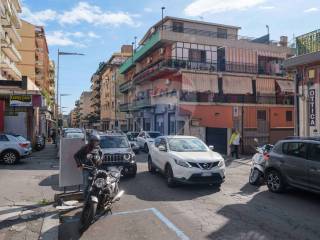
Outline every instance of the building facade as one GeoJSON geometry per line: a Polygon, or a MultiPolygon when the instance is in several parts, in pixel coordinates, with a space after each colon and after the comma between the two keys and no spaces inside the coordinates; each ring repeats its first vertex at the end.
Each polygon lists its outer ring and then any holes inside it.
{"type": "Polygon", "coordinates": [[[80,127],[83,128],[90,128],[89,119],[93,111],[91,100],[92,96],[92,92],[90,91],[83,91],[80,97],[79,104],[80,123],[80,127]]]}
{"type": "Polygon", "coordinates": [[[114,53],[106,63],[105,62],[99,73],[100,83],[100,106],[101,112],[100,116],[101,130],[110,130],[115,128],[119,128],[126,131],[127,126],[125,117],[125,113],[120,111],[120,102],[124,100],[123,97],[124,96],[119,90],[119,85],[124,82],[124,76],[119,73],[119,66],[131,56],[132,56],[132,45],[122,45],[120,53],[114,53]]]}
{"type": "Polygon", "coordinates": [[[90,122],[93,127],[94,124],[95,128],[96,128],[100,127],[100,123],[101,105],[100,98],[101,82],[101,78],[100,74],[99,74],[102,68],[104,63],[100,63],[99,66],[99,67],[96,72],[91,78],[91,93],[92,91],[91,100],[91,104],[92,112],[90,116],[90,122]]]}
{"type": "Polygon", "coordinates": [[[128,129],[138,131],[142,129],[159,131],[164,134],[181,134],[198,136],[210,145],[214,145],[217,150],[225,153],[229,151],[227,143],[232,129],[238,129],[241,133],[243,141],[243,150],[248,152],[252,150],[253,138],[258,137],[261,142],[274,142],[283,137],[293,134],[294,121],[293,116],[293,81],[286,75],[282,65],[284,60],[293,55],[291,49],[287,47],[287,37],[282,37],[280,42],[269,41],[269,35],[256,39],[238,36],[239,27],[230,26],[170,17],[167,17],[150,28],[141,41],[133,56],[121,65],[119,72],[125,76],[125,82],[120,86],[120,90],[124,95],[124,102],[120,105],[121,110],[127,114],[128,129]]]}
{"type": "Polygon", "coordinates": [[[17,49],[17,47],[21,42],[21,38],[18,32],[22,25],[22,23],[18,15],[21,11],[21,5],[19,0],[6,1],[0,0],[0,37],[1,41],[0,60],[0,80],[21,80],[22,75],[20,71],[17,67],[17,63],[21,61],[22,58],[21,55],[17,49]]]}
{"type": "Polygon", "coordinates": [[[309,137],[310,136],[320,136],[320,30],[315,30],[315,31],[305,34],[296,38],[296,56],[293,57],[285,61],[285,66],[288,72],[294,76],[295,82],[295,120],[296,118],[295,134],[299,136],[309,137]]]}

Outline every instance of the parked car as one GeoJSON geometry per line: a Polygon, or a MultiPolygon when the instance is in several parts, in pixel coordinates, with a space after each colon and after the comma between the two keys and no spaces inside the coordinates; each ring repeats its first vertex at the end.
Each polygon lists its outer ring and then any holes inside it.
{"type": "Polygon", "coordinates": [[[140,148],[137,142],[137,138],[139,134],[138,132],[127,132],[126,134],[130,143],[132,150],[136,153],[134,154],[138,154],[140,149],[140,148]]]}
{"type": "Polygon", "coordinates": [[[213,151],[213,146],[208,147],[205,143],[196,137],[188,136],[162,136],[157,138],[156,137],[154,144],[150,145],[150,151],[148,157],[148,168],[149,172],[154,173],[157,169],[164,173],[169,187],[175,186],[177,182],[183,183],[204,184],[214,184],[219,187],[224,182],[225,176],[225,165],[223,157],[218,153],[213,151]]]}
{"type": "Polygon", "coordinates": [[[137,142],[140,148],[143,149],[147,154],[149,151],[149,144],[154,142],[154,139],[162,135],[160,134],[162,133],[155,131],[141,131],[137,137],[137,142]]]}
{"type": "Polygon", "coordinates": [[[287,186],[295,187],[315,192],[320,192],[320,138],[306,138],[292,137],[278,142],[270,153],[266,165],[265,173],[267,186],[271,192],[279,193],[284,191],[287,186]]]}
{"type": "Polygon", "coordinates": [[[81,132],[66,132],[64,137],[67,138],[76,138],[85,139],[85,134],[81,132]]]}
{"type": "Polygon", "coordinates": [[[20,160],[22,158],[27,157],[32,153],[29,143],[23,142],[16,137],[12,135],[8,134],[0,134],[0,160],[7,164],[14,164],[20,160]]]}
{"type": "Polygon", "coordinates": [[[125,134],[114,132],[107,132],[109,133],[100,134],[100,146],[103,154],[102,161],[102,165],[105,165],[105,167],[115,166],[119,167],[120,165],[122,168],[122,175],[130,177],[135,177],[137,172],[137,167],[135,155],[131,147],[127,137],[125,134]]]}
{"type": "Polygon", "coordinates": [[[27,147],[27,148],[30,152],[31,154],[32,150],[32,146],[31,142],[21,135],[19,134],[8,134],[13,136],[15,137],[24,144],[28,144],[27,147]]]}

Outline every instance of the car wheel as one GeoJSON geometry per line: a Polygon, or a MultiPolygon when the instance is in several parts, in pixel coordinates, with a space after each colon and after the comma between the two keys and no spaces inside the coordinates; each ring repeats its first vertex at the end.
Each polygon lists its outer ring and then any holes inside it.
{"type": "Polygon", "coordinates": [[[151,173],[155,173],[155,168],[152,162],[152,159],[150,155],[148,157],[148,171],[151,173]]]}
{"type": "Polygon", "coordinates": [[[147,143],[145,143],[144,146],[144,151],[145,153],[149,153],[149,149],[147,143]]]}
{"type": "Polygon", "coordinates": [[[13,151],[6,151],[2,154],[2,158],[5,164],[13,165],[14,164],[18,161],[19,157],[17,153],[13,151]]]}
{"type": "Polygon", "coordinates": [[[253,185],[258,185],[258,184],[260,181],[261,176],[261,172],[258,169],[254,168],[256,169],[252,169],[250,173],[249,179],[249,183],[253,185]]]}
{"type": "Polygon", "coordinates": [[[128,174],[126,175],[131,178],[132,178],[136,177],[137,171],[137,166],[133,166],[133,168],[132,166],[128,174]]]}
{"type": "Polygon", "coordinates": [[[165,173],[166,173],[166,176],[167,186],[171,188],[176,186],[176,184],[174,180],[174,177],[172,169],[170,165],[167,165],[165,173]]]}
{"type": "Polygon", "coordinates": [[[272,170],[267,173],[267,175],[266,180],[268,189],[272,192],[276,193],[280,193],[283,192],[284,188],[285,188],[285,184],[283,178],[279,172],[275,170],[272,170]]]}

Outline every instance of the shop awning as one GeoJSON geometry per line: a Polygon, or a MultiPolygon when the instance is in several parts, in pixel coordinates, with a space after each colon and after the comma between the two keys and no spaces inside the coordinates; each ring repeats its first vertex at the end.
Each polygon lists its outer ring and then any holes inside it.
{"type": "Polygon", "coordinates": [[[261,94],[269,94],[267,95],[275,94],[275,81],[274,79],[264,78],[257,78],[256,81],[256,91],[260,93],[261,94]]]}
{"type": "Polygon", "coordinates": [[[286,92],[293,93],[294,91],[294,83],[293,81],[283,80],[276,80],[276,81],[279,86],[281,90],[281,92],[286,92]]]}
{"type": "Polygon", "coordinates": [[[213,74],[192,73],[182,73],[182,90],[190,92],[206,92],[210,91],[211,92],[217,93],[219,92],[218,85],[218,76],[213,74]]]}
{"type": "Polygon", "coordinates": [[[275,58],[286,59],[287,53],[279,53],[268,51],[258,51],[258,56],[270,57],[275,58]]]}
{"type": "Polygon", "coordinates": [[[234,76],[223,76],[223,90],[224,94],[251,94],[253,93],[252,84],[252,80],[250,77],[234,76]]]}

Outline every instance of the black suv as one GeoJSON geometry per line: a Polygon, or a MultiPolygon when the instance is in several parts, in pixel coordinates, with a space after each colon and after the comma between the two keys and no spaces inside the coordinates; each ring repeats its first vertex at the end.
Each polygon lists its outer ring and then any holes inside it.
{"type": "Polygon", "coordinates": [[[290,137],[286,139],[278,142],[270,153],[270,157],[266,164],[266,182],[270,191],[278,193],[283,191],[287,185],[311,191],[320,193],[320,138],[314,138],[290,137]]]}
{"type": "Polygon", "coordinates": [[[102,167],[104,166],[108,167],[111,166],[123,166],[122,176],[135,177],[137,172],[137,166],[135,156],[135,154],[132,149],[126,135],[120,132],[108,132],[106,133],[99,133],[100,139],[100,146],[103,154],[102,161],[102,167]]]}

